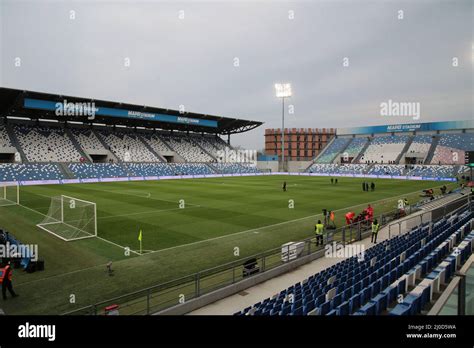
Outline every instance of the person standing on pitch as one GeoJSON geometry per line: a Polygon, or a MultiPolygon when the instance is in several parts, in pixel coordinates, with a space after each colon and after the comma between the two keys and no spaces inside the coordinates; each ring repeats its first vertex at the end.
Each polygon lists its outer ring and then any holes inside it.
{"type": "Polygon", "coordinates": [[[10,264],[10,262],[8,262],[5,267],[0,269],[0,282],[2,285],[2,290],[3,300],[7,300],[6,292],[8,288],[8,290],[13,298],[18,296],[14,291],[12,285],[12,272],[10,264]]]}
{"type": "Polygon", "coordinates": [[[373,223],[372,221],[372,231],[371,242],[373,243],[377,243],[377,237],[379,229],[379,225],[377,219],[374,219],[373,223]]]}
{"type": "Polygon", "coordinates": [[[363,181],[362,186],[363,191],[365,191],[365,181],[364,183],[363,181]]]}
{"type": "Polygon", "coordinates": [[[371,186],[371,191],[374,191],[375,190],[375,186],[374,182],[371,182],[370,188],[371,186]]]}
{"type": "Polygon", "coordinates": [[[333,184],[334,180],[333,178],[330,179],[331,183],[332,184],[333,184]]]}
{"type": "Polygon", "coordinates": [[[286,186],[287,186],[286,181],[284,181],[283,185],[282,189],[283,187],[283,192],[286,192],[287,191],[286,186]]]}
{"type": "Polygon", "coordinates": [[[336,177],[335,182],[336,186],[338,183],[338,179],[336,177]]]}
{"type": "Polygon", "coordinates": [[[323,245],[323,238],[324,226],[319,219],[315,226],[316,242],[316,246],[319,246],[319,244],[323,245]]]}

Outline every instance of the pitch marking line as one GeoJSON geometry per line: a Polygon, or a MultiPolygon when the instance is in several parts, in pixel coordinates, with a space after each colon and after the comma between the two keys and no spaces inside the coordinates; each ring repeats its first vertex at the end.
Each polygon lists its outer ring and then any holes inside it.
{"type": "Polygon", "coordinates": [[[156,213],[172,211],[179,210],[183,210],[194,208],[198,208],[202,206],[198,205],[195,205],[188,208],[177,208],[158,210],[154,210],[143,212],[131,213],[125,214],[111,215],[113,216],[98,217],[97,219],[99,220],[116,218],[117,217],[122,217],[135,215],[139,215],[156,213]]]}
{"type": "MultiPolygon", "coordinates": [[[[29,284],[64,276],[76,273],[83,272],[83,271],[106,265],[106,264],[97,265],[88,267],[77,270],[72,271],[55,275],[45,278],[41,278],[23,283],[18,283],[18,287],[29,284]]],[[[146,253],[138,256],[144,256],[155,253],[176,248],[187,245],[191,245],[208,241],[213,239],[208,239],[192,243],[185,244],[165,249],[157,250],[146,253]]],[[[369,202],[368,203],[374,203],[386,200],[404,196],[412,194],[421,191],[419,190],[397,196],[389,197],[384,198],[377,201],[369,202]]],[[[40,214],[44,216],[45,215],[35,210],[20,204],[18,205],[21,206],[36,213],[40,214]]],[[[96,237],[102,239],[106,242],[113,244],[122,248],[124,247],[107,240],[100,237],[96,237]]],[[[350,207],[346,207],[338,210],[347,209],[367,203],[361,203],[350,207]]],[[[234,234],[230,235],[222,236],[214,238],[215,239],[220,239],[220,238],[233,236],[234,234]]],[[[242,231],[235,234],[242,233],[250,232],[255,230],[242,231]]],[[[278,223],[280,224],[292,222],[295,220],[278,223]]],[[[260,228],[260,229],[272,226],[273,225],[268,225],[260,228]]],[[[322,214],[317,215],[309,216],[305,218],[317,216],[322,214]]],[[[303,218],[297,219],[298,220],[305,219],[303,218]]],[[[440,186],[433,188],[438,188],[442,186],[440,186]]]]}
{"type": "MultiPolygon", "coordinates": [[[[97,191],[113,193],[114,194],[119,194],[133,196],[138,197],[145,198],[145,196],[141,195],[139,195],[123,192],[118,192],[109,190],[97,189],[96,188],[97,191]]],[[[179,203],[178,201],[174,201],[156,198],[151,198],[151,193],[149,192],[147,192],[148,196],[146,198],[158,201],[160,201],[172,203],[179,203]]],[[[199,205],[186,202],[186,205],[193,206],[199,206],[199,205]]]]}
{"type": "MultiPolygon", "coordinates": [[[[311,215],[304,217],[292,220],[290,220],[278,223],[247,230],[225,235],[207,239],[190,243],[183,244],[171,247],[150,252],[143,255],[147,255],[180,248],[185,246],[189,246],[221,239],[252,232],[258,234],[260,230],[264,230],[265,229],[295,222],[323,215],[320,212],[319,214],[311,215]]],[[[371,201],[350,206],[335,210],[334,212],[342,211],[356,207],[367,204],[372,204],[382,202],[400,197],[402,197],[416,193],[421,191],[417,190],[412,192],[411,192],[400,195],[388,197],[374,201],[371,201]]],[[[442,186],[441,185],[433,188],[438,188],[442,186]]]]}

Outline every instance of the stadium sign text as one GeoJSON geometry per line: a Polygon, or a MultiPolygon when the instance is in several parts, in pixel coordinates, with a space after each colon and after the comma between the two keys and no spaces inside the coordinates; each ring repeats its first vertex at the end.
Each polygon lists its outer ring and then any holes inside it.
{"type": "Polygon", "coordinates": [[[86,116],[93,120],[97,116],[114,117],[132,119],[144,119],[150,121],[185,124],[191,124],[206,127],[218,128],[218,122],[215,120],[181,117],[172,115],[157,113],[152,113],[108,107],[97,106],[92,102],[71,103],[66,100],[63,102],[58,102],[28,98],[25,98],[23,104],[24,108],[42,110],[55,111],[57,116],[86,116]]]}

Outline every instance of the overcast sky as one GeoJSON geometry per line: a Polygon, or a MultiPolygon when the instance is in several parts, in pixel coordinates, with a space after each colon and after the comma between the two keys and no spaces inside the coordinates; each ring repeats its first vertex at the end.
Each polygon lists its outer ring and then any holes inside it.
{"type": "Polygon", "coordinates": [[[410,117],[380,116],[380,104],[389,100],[404,102],[419,102],[421,106],[420,122],[469,119],[473,117],[473,78],[474,12],[472,0],[449,1],[194,1],[93,1],[0,0],[0,67],[0,86],[148,105],[173,109],[183,104],[187,111],[263,121],[264,125],[258,129],[233,138],[233,144],[253,149],[264,148],[264,128],[279,128],[281,124],[281,102],[275,97],[274,82],[291,82],[294,96],[287,103],[294,105],[294,114],[286,116],[286,127],[343,127],[414,122],[410,117]],[[343,67],[344,57],[349,58],[349,66],[343,67]],[[455,56],[459,66],[452,67],[455,56]]]}

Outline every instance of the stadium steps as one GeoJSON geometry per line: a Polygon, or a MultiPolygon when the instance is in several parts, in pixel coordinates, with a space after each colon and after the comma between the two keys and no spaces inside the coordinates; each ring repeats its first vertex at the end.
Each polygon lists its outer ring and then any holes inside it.
{"type": "Polygon", "coordinates": [[[69,163],[59,162],[57,163],[58,167],[63,175],[65,179],[75,179],[76,177],[73,172],[69,169],[68,164],[69,163]]]}
{"type": "Polygon", "coordinates": [[[216,174],[222,174],[222,171],[219,171],[217,168],[213,167],[210,163],[204,162],[206,163],[202,163],[204,164],[208,167],[209,167],[212,172],[216,174]]]}
{"type": "Polygon", "coordinates": [[[178,161],[175,161],[181,163],[186,162],[184,158],[167,142],[165,138],[160,136],[160,134],[156,134],[156,135],[169,150],[173,152],[176,159],[178,159],[178,161]]]}
{"type": "Polygon", "coordinates": [[[166,159],[153,149],[140,135],[141,134],[136,134],[137,139],[143,144],[145,148],[146,148],[155,156],[162,162],[167,163],[166,159]]]}
{"type": "Polygon", "coordinates": [[[29,163],[29,162],[20,144],[12,126],[10,123],[6,123],[5,126],[7,132],[14,147],[16,148],[20,155],[23,164],[24,163],[29,163]]]}
{"type": "Polygon", "coordinates": [[[398,156],[395,161],[395,164],[399,164],[401,159],[402,159],[405,153],[407,152],[411,145],[414,139],[414,136],[409,136],[409,138],[404,147],[398,156]]]}
{"type": "Polygon", "coordinates": [[[371,143],[371,142],[372,141],[368,140],[357,156],[353,159],[352,163],[355,164],[359,163],[359,162],[361,158],[364,154],[368,147],[371,143]]]}
{"type": "Polygon", "coordinates": [[[113,158],[116,163],[120,163],[122,162],[118,156],[111,150],[109,145],[105,142],[100,133],[95,131],[96,130],[92,129],[91,130],[95,135],[100,142],[102,144],[109,154],[109,156],[113,158]]]}
{"type": "Polygon", "coordinates": [[[74,136],[69,128],[64,128],[65,134],[66,134],[76,149],[81,155],[82,157],[86,159],[85,163],[91,163],[93,162],[90,156],[83,150],[81,146],[77,140],[74,136]]]}
{"type": "Polygon", "coordinates": [[[191,137],[189,138],[192,143],[196,146],[200,148],[200,149],[214,160],[217,161],[216,157],[209,152],[197,142],[191,137]]]}
{"type": "Polygon", "coordinates": [[[374,163],[370,164],[364,169],[363,174],[366,174],[370,172],[371,168],[375,166],[376,164],[377,163],[374,163]]]}
{"type": "Polygon", "coordinates": [[[346,150],[350,145],[352,142],[354,138],[350,138],[346,145],[343,148],[340,152],[336,154],[334,158],[332,159],[331,163],[335,163],[340,155],[344,156],[343,155],[346,150]]]}
{"type": "Polygon", "coordinates": [[[216,138],[217,142],[219,142],[225,146],[231,148],[229,149],[233,149],[233,147],[224,140],[218,136],[216,138]]]}
{"type": "MultiPolygon", "coordinates": [[[[322,156],[331,145],[334,141],[336,138],[337,137],[333,137],[330,141],[330,142],[326,144],[326,145],[318,155],[314,158],[312,162],[315,163],[318,158],[322,156]]],[[[306,170],[308,170],[312,163],[311,163],[306,170]]]]}
{"type": "Polygon", "coordinates": [[[440,138],[437,136],[433,136],[433,139],[431,145],[429,149],[428,154],[424,162],[424,164],[430,164],[434,156],[435,150],[438,145],[440,138]]]}

